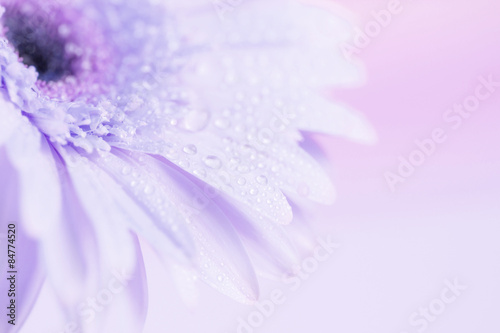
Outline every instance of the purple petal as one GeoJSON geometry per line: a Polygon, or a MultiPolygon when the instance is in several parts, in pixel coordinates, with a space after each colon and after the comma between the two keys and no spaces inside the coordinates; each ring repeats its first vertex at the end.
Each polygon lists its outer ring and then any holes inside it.
{"type": "Polygon", "coordinates": [[[123,163],[119,163],[114,156],[108,156],[108,162],[103,168],[120,180],[123,187],[127,189],[130,180],[123,176],[122,168],[123,164],[130,169],[127,173],[136,174],[137,182],[143,181],[135,185],[132,194],[139,202],[149,203],[145,208],[153,214],[157,211],[159,206],[169,203],[169,213],[172,217],[177,212],[183,216],[181,220],[186,226],[194,240],[195,249],[191,254],[191,262],[207,283],[221,291],[241,301],[252,301],[256,299],[258,292],[257,282],[250,262],[239,240],[238,236],[221,210],[204,194],[200,183],[196,184],[188,178],[187,174],[183,174],[165,161],[161,162],[151,156],[134,153],[126,153],[119,150],[113,150],[114,155],[121,159],[123,163]],[[159,204],[156,195],[166,201],[159,204]],[[203,212],[196,211],[200,204],[203,206],[203,212]]]}

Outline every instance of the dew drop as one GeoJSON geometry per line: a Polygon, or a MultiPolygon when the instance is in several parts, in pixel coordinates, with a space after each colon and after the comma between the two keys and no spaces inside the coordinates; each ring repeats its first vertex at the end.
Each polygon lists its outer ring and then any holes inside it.
{"type": "Polygon", "coordinates": [[[242,186],[246,184],[246,179],[242,177],[237,180],[238,185],[241,185],[242,186]]]}
{"type": "Polygon", "coordinates": [[[230,194],[234,193],[234,188],[230,185],[226,185],[225,187],[224,185],[224,190],[225,192],[230,194]]]}
{"type": "Polygon", "coordinates": [[[262,144],[267,145],[269,145],[271,143],[273,136],[272,132],[266,133],[268,132],[261,132],[261,134],[259,138],[262,144]]]}
{"type": "Polygon", "coordinates": [[[188,169],[190,167],[190,163],[189,162],[185,160],[182,160],[178,162],[178,165],[183,168],[186,169],[188,169]]]}
{"type": "Polygon", "coordinates": [[[252,146],[248,144],[244,144],[241,148],[242,152],[246,155],[255,154],[255,148],[252,146]]]}
{"type": "Polygon", "coordinates": [[[154,186],[146,185],[146,187],[144,189],[144,193],[148,195],[152,194],[153,192],[154,194],[155,188],[154,186]]]}
{"type": "Polygon", "coordinates": [[[196,169],[198,170],[194,170],[193,173],[198,176],[201,177],[206,177],[206,171],[203,169],[196,169]]]}
{"type": "Polygon", "coordinates": [[[186,116],[180,121],[179,120],[178,126],[183,129],[192,132],[196,132],[200,131],[206,127],[208,123],[210,117],[208,112],[202,111],[193,110],[188,112],[186,116]]]}
{"type": "Polygon", "coordinates": [[[227,145],[229,145],[233,143],[234,141],[233,139],[229,137],[225,137],[223,140],[223,143],[227,145]]]}
{"type": "Polygon", "coordinates": [[[215,121],[215,126],[221,129],[227,129],[230,125],[230,121],[228,119],[220,118],[215,121]]]}
{"type": "Polygon", "coordinates": [[[251,170],[250,169],[248,166],[244,165],[240,165],[237,167],[237,171],[241,173],[247,173],[251,170]]]}
{"type": "Polygon", "coordinates": [[[240,132],[241,133],[246,131],[246,127],[244,125],[240,124],[241,125],[236,125],[234,129],[236,132],[240,132]]]}
{"type": "Polygon", "coordinates": [[[222,166],[222,162],[221,161],[218,157],[209,155],[211,156],[208,156],[203,159],[203,160],[206,166],[213,169],[218,169],[222,166]]]}
{"type": "Polygon", "coordinates": [[[257,183],[258,183],[262,185],[267,185],[268,181],[267,177],[263,175],[259,175],[261,176],[257,176],[256,179],[257,183]]]}
{"type": "Polygon", "coordinates": [[[124,166],[122,169],[122,174],[125,175],[129,175],[132,171],[131,167],[129,166],[124,166]]]}
{"type": "Polygon", "coordinates": [[[185,153],[189,155],[195,155],[197,152],[197,147],[195,145],[191,144],[187,145],[183,148],[184,153],[185,153]]]}

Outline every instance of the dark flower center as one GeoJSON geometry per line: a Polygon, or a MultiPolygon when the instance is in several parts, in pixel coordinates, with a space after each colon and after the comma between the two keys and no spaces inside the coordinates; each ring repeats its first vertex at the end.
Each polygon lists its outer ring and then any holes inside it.
{"type": "Polygon", "coordinates": [[[66,42],[59,32],[57,27],[52,26],[46,19],[37,20],[36,14],[34,17],[18,11],[14,9],[8,10],[4,18],[4,24],[7,29],[6,36],[9,41],[17,50],[25,65],[35,67],[39,75],[39,80],[46,81],[57,81],[73,73],[72,64],[75,58],[67,56],[66,49],[66,42]]]}

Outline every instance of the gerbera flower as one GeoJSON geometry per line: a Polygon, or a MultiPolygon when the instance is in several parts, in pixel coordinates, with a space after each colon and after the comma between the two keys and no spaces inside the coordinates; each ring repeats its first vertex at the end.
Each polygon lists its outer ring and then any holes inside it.
{"type": "Polygon", "coordinates": [[[291,202],[299,206],[307,200],[330,205],[335,193],[326,173],[300,145],[305,131],[340,135],[362,142],[373,142],[374,135],[362,116],[322,97],[319,88],[350,85],[360,79],[357,69],[343,59],[337,44],[349,35],[349,24],[324,11],[291,1],[253,0],[229,7],[207,1],[69,0],[49,1],[21,0],[2,2],[0,53],[0,102],[1,232],[6,232],[8,223],[17,223],[18,264],[17,327],[26,319],[44,278],[55,289],[68,320],[83,331],[139,332],[146,309],[146,283],[139,242],[149,243],[166,263],[190,278],[196,277],[241,302],[252,302],[258,298],[256,271],[276,275],[290,273],[298,255],[286,226],[293,218],[291,202]],[[128,299],[97,319],[75,311],[88,296],[107,285],[117,274],[131,278],[125,291],[128,299]],[[128,310],[131,314],[114,316],[128,310]]]}

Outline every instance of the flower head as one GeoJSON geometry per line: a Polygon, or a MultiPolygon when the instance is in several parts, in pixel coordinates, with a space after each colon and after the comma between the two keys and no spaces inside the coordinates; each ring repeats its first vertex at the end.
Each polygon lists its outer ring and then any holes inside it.
{"type": "MultiPolygon", "coordinates": [[[[298,256],[286,226],[293,220],[291,201],[299,205],[307,200],[328,204],[334,199],[333,187],[319,164],[299,145],[305,132],[320,132],[371,143],[374,135],[362,116],[320,96],[319,88],[348,85],[359,79],[357,68],[343,60],[336,44],[349,33],[349,24],[324,11],[294,2],[251,0],[222,13],[211,2],[193,1],[187,4],[180,1],[96,0],[55,1],[15,0],[2,3],[0,51],[0,152],[2,172],[2,207],[8,214],[3,221],[19,221],[22,236],[38,263],[23,279],[36,290],[43,275],[54,288],[63,306],[70,309],[121,270],[133,279],[119,310],[143,314],[110,321],[123,332],[138,330],[145,311],[146,297],[144,272],[138,239],[151,245],[166,263],[242,302],[253,302],[258,296],[256,270],[272,274],[289,273],[298,256]],[[5,208],[13,192],[15,205],[5,208]]],[[[86,320],[69,310],[69,317],[87,330],[107,322],[86,320]]],[[[22,313],[26,316],[30,306],[27,301],[22,313]]]]}

